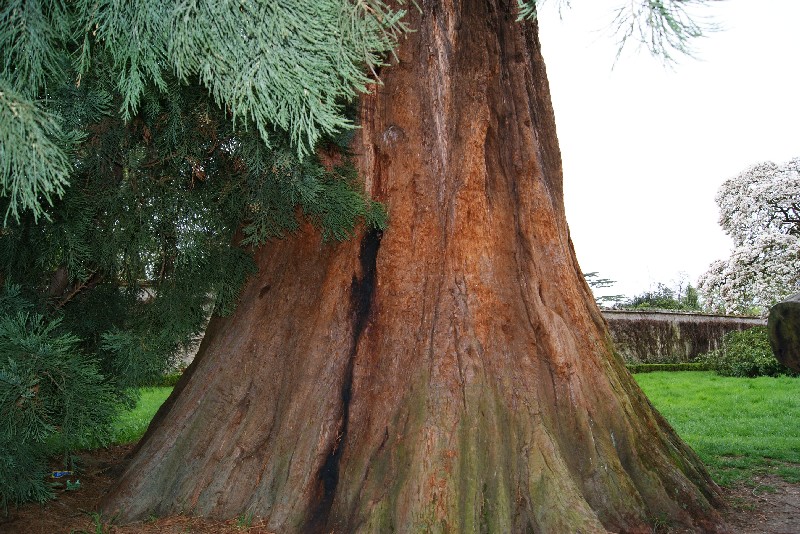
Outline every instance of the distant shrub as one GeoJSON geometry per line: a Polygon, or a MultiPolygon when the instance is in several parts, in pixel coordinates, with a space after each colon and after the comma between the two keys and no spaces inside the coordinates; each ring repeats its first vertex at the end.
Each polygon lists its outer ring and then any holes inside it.
{"type": "Polygon", "coordinates": [[[766,326],[757,326],[746,330],[730,332],[724,335],[721,347],[714,351],[708,353],[701,358],[702,362],[707,364],[720,375],[725,376],[750,377],[765,376],[792,375],[796,374],[784,366],[776,360],[770,346],[766,326]]]}
{"type": "Polygon", "coordinates": [[[182,376],[183,371],[182,369],[177,371],[171,372],[164,375],[157,380],[150,384],[155,387],[174,387],[182,376]]]}

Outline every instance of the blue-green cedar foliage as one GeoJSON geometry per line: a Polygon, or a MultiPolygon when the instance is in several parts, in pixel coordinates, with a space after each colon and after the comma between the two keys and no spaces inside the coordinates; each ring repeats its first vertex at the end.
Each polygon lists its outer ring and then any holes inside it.
{"type": "Polygon", "coordinates": [[[35,214],[44,216],[40,204],[53,200],[41,194],[59,193],[72,174],[70,150],[86,136],[89,123],[63,124],[65,96],[70,86],[80,90],[91,76],[96,78],[92,105],[108,104],[112,94],[114,112],[128,123],[136,118],[147,104],[148,92],[174,94],[185,86],[200,86],[215,107],[225,110],[226,118],[245,130],[254,129],[262,140],[271,145],[279,136],[288,136],[298,157],[309,154],[324,135],[331,135],[352,124],[343,111],[344,104],[366,89],[375,70],[384,63],[405,27],[401,21],[404,11],[388,9],[381,0],[249,1],[151,0],[7,0],[0,9],[0,126],[4,163],[0,170],[0,194],[15,198],[8,206],[15,217],[19,209],[33,209],[35,214]]]}

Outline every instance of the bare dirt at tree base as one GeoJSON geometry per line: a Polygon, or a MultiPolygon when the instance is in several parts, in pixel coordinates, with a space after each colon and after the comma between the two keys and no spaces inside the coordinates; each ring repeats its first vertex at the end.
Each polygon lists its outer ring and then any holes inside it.
{"type": "MultiPolygon", "coordinates": [[[[95,512],[100,499],[115,480],[122,460],[133,447],[129,445],[96,450],[82,455],[83,473],[80,477],[80,489],[73,491],[59,491],[57,499],[41,505],[32,504],[10,509],[7,517],[0,516],[0,531],[4,534],[140,534],[181,534],[185,533],[208,534],[214,533],[229,534],[272,534],[259,519],[242,517],[224,522],[187,516],[166,517],[127,526],[113,525],[113,518],[99,517],[95,512]]],[[[728,506],[723,513],[732,534],[800,534],[800,484],[791,484],[774,475],[756,476],[750,484],[722,489],[728,506]]],[[[686,531],[654,526],[654,534],[682,534],[686,531]]]]}
{"type": "Polygon", "coordinates": [[[791,484],[774,475],[755,476],[752,485],[741,485],[724,490],[728,506],[725,515],[732,533],[785,534],[800,534],[800,484],[791,484]]]}

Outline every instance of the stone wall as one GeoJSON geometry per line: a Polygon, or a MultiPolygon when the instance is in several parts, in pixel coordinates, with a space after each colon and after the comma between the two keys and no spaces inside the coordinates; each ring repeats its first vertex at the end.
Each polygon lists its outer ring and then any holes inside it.
{"type": "MultiPolygon", "coordinates": [[[[766,325],[766,319],[747,317],[714,315],[676,312],[603,310],[602,313],[607,322],[616,350],[627,363],[681,363],[694,361],[697,356],[717,348],[724,334],[733,330],[742,330],[755,326],[766,325]]],[[[201,333],[195,343],[181,351],[177,358],[177,363],[185,367],[193,360],[203,336],[201,333]]]]}
{"type": "Polygon", "coordinates": [[[718,348],[724,334],[734,330],[741,330],[766,324],[766,320],[759,318],[656,311],[618,311],[604,310],[603,315],[608,323],[610,332],[617,351],[627,363],[681,363],[692,362],[701,354],[718,348]]]}

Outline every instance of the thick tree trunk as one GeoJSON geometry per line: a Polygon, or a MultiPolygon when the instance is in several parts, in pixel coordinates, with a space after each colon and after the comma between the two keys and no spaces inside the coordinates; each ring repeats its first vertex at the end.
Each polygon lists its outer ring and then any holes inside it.
{"type": "Polygon", "coordinates": [[[212,321],[197,358],[154,423],[105,507],[128,521],[176,511],[230,518],[246,512],[265,518],[274,531],[365,532],[649,532],[655,519],[711,531],[718,530],[717,489],[695,455],[652,408],[612,350],[604,323],[576,262],[564,217],[560,158],[545,72],[534,25],[515,23],[514,1],[422,2],[422,13],[411,10],[415,30],[401,45],[396,64],[382,72],[384,85],[364,99],[356,150],[369,193],[387,204],[392,221],[386,233],[366,232],[343,244],[323,243],[312,229],[257,251],[259,273],[248,282],[235,315],[212,321]]]}

